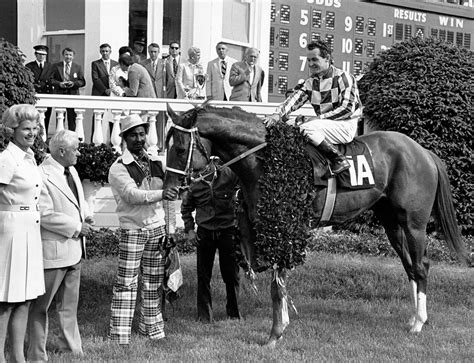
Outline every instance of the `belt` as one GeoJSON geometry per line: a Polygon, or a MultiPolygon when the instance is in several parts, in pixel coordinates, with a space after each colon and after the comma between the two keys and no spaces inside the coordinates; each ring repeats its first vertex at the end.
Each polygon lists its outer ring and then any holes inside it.
{"type": "Polygon", "coordinates": [[[6,205],[0,204],[0,211],[10,211],[14,212],[33,211],[39,211],[39,205],[6,205]]]}

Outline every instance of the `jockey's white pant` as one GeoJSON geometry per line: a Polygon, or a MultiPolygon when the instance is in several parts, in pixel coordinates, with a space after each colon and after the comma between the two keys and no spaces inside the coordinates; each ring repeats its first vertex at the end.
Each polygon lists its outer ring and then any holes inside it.
{"type": "Polygon", "coordinates": [[[315,119],[311,119],[299,126],[303,131],[317,147],[324,139],[333,144],[345,144],[351,142],[356,135],[359,117],[351,119],[345,120],[315,119]]]}

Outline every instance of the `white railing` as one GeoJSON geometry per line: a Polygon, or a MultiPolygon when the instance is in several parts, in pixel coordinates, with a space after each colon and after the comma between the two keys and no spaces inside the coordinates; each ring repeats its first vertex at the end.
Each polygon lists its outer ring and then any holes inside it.
{"type": "MultiPolygon", "coordinates": [[[[36,106],[40,113],[40,122],[44,125],[44,113],[48,107],[54,108],[50,121],[50,134],[65,128],[64,124],[66,108],[74,108],[77,115],[76,122],[76,130],[81,140],[92,140],[93,144],[111,143],[115,150],[121,152],[120,121],[127,113],[137,113],[145,120],[150,122],[148,138],[149,150],[154,153],[163,147],[164,132],[166,127],[164,113],[162,117],[156,117],[160,112],[165,112],[169,103],[175,112],[186,111],[203,101],[195,101],[152,98],[128,98],[93,96],[70,96],[43,94],[37,94],[38,100],[36,106]],[[84,117],[92,118],[94,114],[94,133],[91,137],[85,134],[84,125],[84,117]],[[102,121],[105,111],[110,111],[113,116],[113,125],[110,137],[108,132],[103,133],[108,127],[108,120],[102,121]],[[159,123],[157,128],[155,122],[159,123]]],[[[246,111],[254,113],[260,116],[272,114],[278,104],[271,103],[232,102],[226,101],[212,101],[212,105],[219,107],[229,107],[238,106],[246,111]]],[[[314,116],[314,110],[310,105],[305,105],[292,115],[314,116]]],[[[44,135],[45,140],[48,135],[44,135]]]]}

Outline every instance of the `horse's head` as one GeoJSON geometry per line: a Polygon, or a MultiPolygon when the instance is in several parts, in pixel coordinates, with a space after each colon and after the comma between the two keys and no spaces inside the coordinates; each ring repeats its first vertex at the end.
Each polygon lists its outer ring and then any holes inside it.
{"type": "Polygon", "coordinates": [[[200,107],[196,107],[184,113],[179,115],[174,112],[168,104],[166,109],[172,120],[171,128],[169,130],[166,138],[167,158],[167,170],[164,185],[166,187],[174,187],[189,183],[194,173],[204,170],[209,163],[210,159],[211,146],[210,141],[201,137],[197,127],[197,117],[200,107]]]}

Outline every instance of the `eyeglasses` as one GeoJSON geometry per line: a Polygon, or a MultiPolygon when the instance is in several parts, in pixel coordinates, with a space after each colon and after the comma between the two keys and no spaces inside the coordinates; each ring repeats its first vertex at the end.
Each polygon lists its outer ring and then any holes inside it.
{"type": "Polygon", "coordinates": [[[176,49],[176,50],[180,48],[178,47],[170,47],[170,49],[176,49]]]}

